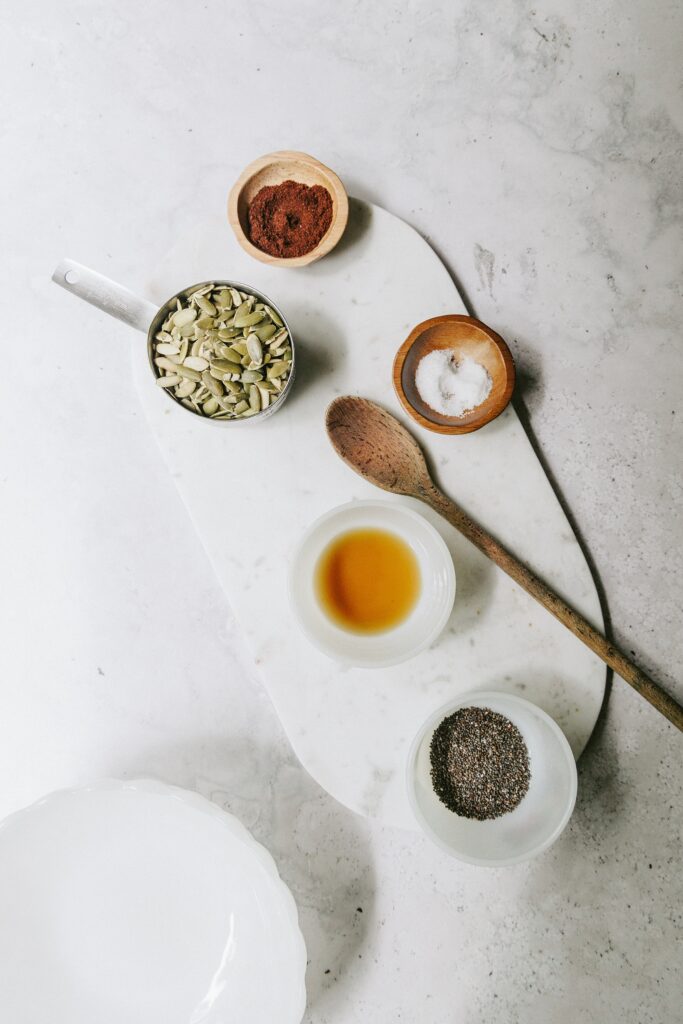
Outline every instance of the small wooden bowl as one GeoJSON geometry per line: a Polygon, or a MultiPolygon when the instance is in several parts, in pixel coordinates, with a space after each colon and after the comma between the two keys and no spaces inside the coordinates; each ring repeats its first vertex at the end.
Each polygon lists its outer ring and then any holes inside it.
{"type": "Polygon", "coordinates": [[[268,154],[254,161],[247,166],[231,190],[228,201],[228,219],[238,241],[244,250],[256,259],[270,265],[292,267],[308,265],[329,253],[339,241],[345,229],[348,218],[348,198],[342,182],[332,170],[311,156],[304,153],[292,151],[281,151],[268,154]],[[261,188],[278,184],[287,180],[292,180],[309,186],[320,185],[327,189],[331,196],[333,205],[332,220],[327,231],[315,248],[305,255],[296,257],[274,257],[257,248],[248,238],[248,205],[261,188]]]}
{"type": "Polygon", "coordinates": [[[393,364],[393,382],[398,398],[406,412],[419,424],[429,430],[445,434],[459,434],[475,431],[498,416],[510,402],[515,382],[515,368],[511,352],[501,337],[480,321],[464,315],[445,315],[425,320],[416,326],[398,351],[393,364]],[[468,356],[485,367],[492,379],[492,388],[486,400],[480,405],[460,417],[446,417],[435,411],[422,400],[417,390],[415,376],[418,362],[432,350],[454,350],[458,359],[468,356]]]}

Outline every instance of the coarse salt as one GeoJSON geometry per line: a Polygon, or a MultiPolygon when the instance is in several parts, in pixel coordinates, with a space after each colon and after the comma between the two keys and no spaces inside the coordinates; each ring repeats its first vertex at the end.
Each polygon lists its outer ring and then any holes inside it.
{"type": "Polygon", "coordinates": [[[492,388],[492,380],[486,368],[468,356],[458,359],[454,350],[435,349],[419,361],[415,376],[416,387],[421,398],[430,408],[444,416],[453,417],[460,417],[486,400],[492,388]]]}

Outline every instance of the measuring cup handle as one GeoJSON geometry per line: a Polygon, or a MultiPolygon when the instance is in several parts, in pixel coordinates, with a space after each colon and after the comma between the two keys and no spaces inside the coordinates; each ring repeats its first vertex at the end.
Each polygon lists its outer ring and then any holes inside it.
{"type": "Polygon", "coordinates": [[[99,309],[141,331],[147,333],[158,310],[156,306],[104,276],[72,260],[64,259],[57,266],[52,276],[54,282],[99,309]]]}

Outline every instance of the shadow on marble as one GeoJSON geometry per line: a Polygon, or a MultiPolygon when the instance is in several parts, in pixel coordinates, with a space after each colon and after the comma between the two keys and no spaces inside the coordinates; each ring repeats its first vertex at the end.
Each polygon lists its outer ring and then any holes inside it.
{"type": "Polygon", "coordinates": [[[333,990],[335,1000],[345,985],[346,968],[359,957],[373,917],[375,878],[371,855],[369,826],[322,790],[284,745],[271,745],[243,736],[227,736],[223,742],[214,735],[203,741],[196,739],[192,745],[153,748],[128,767],[125,777],[152,777],[197,791],[238,818],[274,857],[279,871],[294,896],[308,952],[307,978],[308,1014],[333,990]]]}
{"type": "Polygon", "coordinates": [[[334,321],[316,311],[294,305],[287,310],[292,322],[296,324],[295,339],[297,359],[296,378],[291,396],[288,400],[288,408],[292,408],[310,385],[331,374],[346,359],[347,346],[342,332],[334,321]]]}
{"type": "Polygon", "coordinates": [[[561,664],[548,669],[525,668],[523,672],[516,670],[492,675],[486,686],[482,684],[481,689],[501,690],[514,693],[538,706],[553,718],[563,731],[576,757],[586,733],[586,728],[575,706],[575,687],[563,674],[561,664]]]}
{"type": "Polygon", "coordinates": [[[349,214],[347,226],[342,237],[335,248],[334,255],[340,255],[346,252],[361,240],[370,226],[372,214],[371,208],[364,202],[349,196],[349,214]]]}
{"type": "MultiPolygon", "coordinates": [[[[574,827],[594,838],[601,832],[601,843],[611,833],[614,840],[621,830],[620,813],[626,798],[623,775],[620,771],[619,758],[619,747],[615,741],[614,731],[605,729],[606,717],[604,704],[596,726],[578,765],[579,783],[574,818],[574,827]]],[[[642,756],[642,751],[638,751],[638,757],[642,756]]]]}
{"type": "Polygon", "coordinates": [[[410,499],[411,506],[421,515],[429,521],[442,536],[452,557],[456,574],[456,595],[453,609],[444,629],[448,632],[463,635],[471,630],[489,604],[496,580],[496,568],[493,563],[432,509],[416,499],[410,499]]]}
{"type": "Polygon", "coordinates": [[[470,634],[489,604],[496,580],[496,566],[462,537],[454,531],[454,535],[447,540],[455,568],[457,582],[455,603],[446,627],[448,631],[460,635],[470,634]]]}
{"type": "MultiPolygon", "coordinates": [[[[564,513],[584,557],[597,591],[604,622],[604,632],[606,637],[611,638],[611,621],[606,592],[596,565],[588,548],[583,535],[536,437],[525,401],[525,397],[536,384],[536,378],[522,368],[518,373],[517,384],[512,402],[523,428],[564,513]]],[[[606,685],[600,715],[596,724],[598,730],[609,700],[613,676],[612,670],[606,667],[606,685]]]]}
{"type": "Polygon", "coordinates": [[[464,304],[467,315],[476,318],[476,313],[461,280],[455,271],[439,245],[430,237],[425,236],[420,232],[418,232],[443,264],[456,287],[464,304]]]}

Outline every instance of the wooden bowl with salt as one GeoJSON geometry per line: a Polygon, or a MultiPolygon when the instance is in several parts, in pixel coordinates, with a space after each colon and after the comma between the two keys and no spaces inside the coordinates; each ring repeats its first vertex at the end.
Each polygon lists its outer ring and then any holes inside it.
{"type": "Polygon", "coordinates": [[[416,326],[397,352],[393,366],[393,383],[401,405],[413,419],[428,430],[445,434],[460,434],[475,431],[501,414],[511,399],[515,381],[515,367],[511,352],[502,337],[481,322],[465,315],[444,315],[425,320],[416,326]],[[491,382],[490,392],[481,403],[457,416],[446,416],[432,408],[421,396],[416,383],[417,368],[423,358],[438,350],[452,352],[454,361],[458,363],[468,357],[486,370],[491,382]]]}
{"type": "Polygon", "coordinates": [[[296,267],[308,265],[329,253],[336,245],[344,232],[348,218],[348,197],[340,178],[329,168],[308,154],[294,151],[279,151],[260,157],[245,168],[230,192],[228,202],[228,220],[241,247],[257,260],[273,266],[296,267]],[[267,186],[275,186],[289,180],[308,186],[321,186],[328,191],[332,200],[332,219],[325,233],[314,248],[302,255],[292,257],[271,255],[254,245],[250,238],[248,214],[250,204],[261,189],[267,186]]]}

